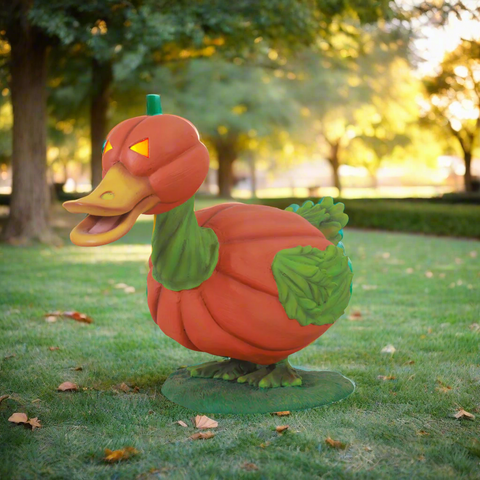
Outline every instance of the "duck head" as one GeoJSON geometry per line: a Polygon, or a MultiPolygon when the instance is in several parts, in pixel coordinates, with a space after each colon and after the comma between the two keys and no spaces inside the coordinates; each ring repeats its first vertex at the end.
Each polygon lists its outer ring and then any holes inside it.
{"type": "Polygon", "coordinates": [[[140,214],[159,214],[169,211],[185,202],[194,195],[206,177],[209,166],[209,155],[207,149],[200,141],[198,131],[189,121],[176,115],[162,115],[159,95],[147,95],[147,115],[132,118],[122,122],[112,129],[108,135],[104,146],[102,159],[103,179],[96,189],[86,196],[74,201],[67,201],[63,205],[70,213],[84,213],[88,216],[71,231],[70,238],[73,243],[80,246],[97,246],[110,243],[124,236],[132,227],[140,214]]]}

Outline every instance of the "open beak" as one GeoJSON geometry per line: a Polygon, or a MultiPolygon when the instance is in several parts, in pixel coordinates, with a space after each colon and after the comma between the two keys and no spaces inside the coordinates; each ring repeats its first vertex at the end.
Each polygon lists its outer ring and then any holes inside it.
{"type": "Polygon", "coordinates": [[[87,213],[87,217],[72,230],[70,237],[73,243],[80,246],[95,246],[104,245],[115,241],[122,237],[131,229],[139,215],[152,208],[161,201],[155,194],[146,177],[134,177],[121,163],[117,163],[112,166],[96,189],[88,195],[75,201],[68,201],[63,204],[64,208],[71,213],[87,213]]]}

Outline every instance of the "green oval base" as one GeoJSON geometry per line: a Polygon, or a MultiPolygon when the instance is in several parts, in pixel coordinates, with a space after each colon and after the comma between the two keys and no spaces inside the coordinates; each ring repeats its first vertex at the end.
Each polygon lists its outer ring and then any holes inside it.
{"type": "Polygon", "coordinates": [[[171,374],[162,387],[162,394],[173,402],[189,409],[203,413],[232,414],[244,414],[267,413],[304,410],[327,405],[347,398],[355,389],[355,383],[338,373],[327,371],[309,371],[300,369],[303,382],[302,386],[265,389],[219,379],[192,378],[186,368],[182,368],[171,374]]]}

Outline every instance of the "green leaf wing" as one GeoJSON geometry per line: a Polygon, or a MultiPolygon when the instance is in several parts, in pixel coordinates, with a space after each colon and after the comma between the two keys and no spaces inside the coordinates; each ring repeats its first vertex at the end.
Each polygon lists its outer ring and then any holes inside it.
{"type": "Polygon", "coordinates": [[[295,212],[310,222],[314,226],[320,230],[329,241],[336,245],[343,238],[343,234],[342,230],[348,222],[348,215],[343,212],[345,207],[343,203],[334,203],[333,197],[325,197],[315,204],[311,201],[305,201],[301,207],[295,204],[291,205],[284,210],[288,211],[295,212]]]}
{"type": "Polygon", "coordinates": [[[310,324],[319,325],[330,324],[336,321],[343,313],[350,299],[353,274],[349,265],[349,260],[341,247],[330,245],[323,251],[310,246],[299,246],[294,248],[282,250],[277,253],[272,264],[272,269],[279,293],[279,298],[289,318],[297,320],[303,327],[310,324]]]}

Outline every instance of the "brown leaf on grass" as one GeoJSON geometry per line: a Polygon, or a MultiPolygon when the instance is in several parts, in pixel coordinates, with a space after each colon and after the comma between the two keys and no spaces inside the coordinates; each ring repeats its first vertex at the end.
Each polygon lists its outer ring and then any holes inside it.
{"type": "Polygon", "coordinates": [[[390,375],[391,376],[380,375],[376,377],[378,378],[377,379],[384,381],[396,380],[394,379],[397,377],[390,375]]]}
{"type": "Polygon", "coordinates": [[[131,286],[126,286],[128,287],[124,288],[124,292],[127,293],[134,293],[135,291],[135,287],[131,286]]]}
{"type": "Polygon", "coordinates": [[[349,320],[353,321],[357,321],[362,319],[362,314],[359,310],[355,310],[353,311],[352,311],[348,318],[349,320]]]}
{"type": "Polygon", "coordinates": [[[184,422],[181,420],[174,422],[185,428],[188,428],[188,425],[184,422]]]}
{"type": "Polygon", "coordinates": [[[275,412],[274,415],[279,416],[289,416],[291,412],[289,411],[282,411],[280,412],[275,412]]]}
{"type": "Polygon", "coordinates": [[[12,358],[16,356],[16,354],[11,354],[6,356],[5,355],[4,360],[6,360],[12,358]]]}
{"type": "Polygon", "coordinates": [[[68,382],[64,382],[57,387],[57,390],[60,391],[77,391],[79,388],[77,384],[70,382],[66,381],[68,382]]]}
{"type": "Polygon", "coordinates": [[[457,412],[453,416],[457,419],[463,419],[474,420],[476,416],[466,411],[462,408],[459,408],[457,412]]]}
{"type": "Polygon", "coordinates": [[[121,390],[126,393],[127,393],[132,389],[125,383],[123,382],[117,387],[121,390]]]}
{"type": "Polygon", "coordinates": [[[406,362],[405,361],[405,365],[411,365],[415,364],[415,361],[413,360],[411,360],[406,362]]]}
{"type": "Polygon", "coordinates": [[[18,412],[11,415],[8,420],[9,421],[16,424],[22,424],[26,426],[29,426],[33,431],[37,428],[41,428],[41,426],[40,422],[37,417],[29,419],[25,413],[18,413],[18,412]]]}
{"type": "Polygon", "coordinates": [[[24,413],[13,413],[8,419],[8,421],[13,423],[20,424],[18,423],[24,424],[28,422],[28,418],[26,414],[24,413]]]}
{"type": "Polygon", "coordinates": [[[200,429],[204,429],[217,428],[218,426],[218,422],[204,415],[200,416],[201,415],[197,415],[194,420],[194,424],[196,428],[200,429]]]}
{"type": "Polygon", "coordinates": [[[280,425],[282,426],[277,426],[275,430],[276,430],[276,432],[280,434],[284,432],[289,429],[289,425],[280,425]]]}
{"type": "Polygon", "coordinates": [[[430,434],[424,430],[419,430],[418,432],[417,430],[417,435],[422,436],[429,436],[430,434]]]}
{"type": "Polygon", "coordinates": [[[436,386],[436,390],[443,393],[447,393],[452,390],[452,387],[445,385],[441,385],[437,387],[436,386]]]}
{"type": "Polygon", "coordinates": [[[81,366],[77,366],[79,367],[73,367],[69,370],[76,371],[82,371],[83,369],[83,367],[81,366]]]}
{"type": "Polygon", "coordinates": [[[259,467],[253,463],[249,462],[245,462],[242,466],[241,468],[248,471],[255,471],[259,470],[259,467]]]}
{"type": "Polygon", "coordinates": [[[5,400],[9,398],[11,396],[9,395],[3,395],[1,396],[0,397],[0,404],[5,400]]]}
{"type": "Polygon", "coordinates": [[[64,314],[62,315],[66,317],[82,323],[87,323],[89,324],[93,322],[93,319],[87,315],[76,311],[70,311],[62,313],[64,314]]]}
{"type": "Polygon", "coordinates": [[[60,350],[60,347],[56,346],[51,346],[47,348],[51,351],[60,350]]]}
{"type": "Polygon", "coordinates": [[[266,442],[260,444],[259,446],[260,448],[264,448],[268,447],[271,443],[270,441],[266,441],[266,442]]]}
{"type": "Polygon", "coordinates": [[[347,446],[348,445],[340,441],[331,439],[332,438],[328,437],[325,440],[326,444],[333,448],[342,450],[346,449],[347,446]]]}
{"type": "Polygon", "coordinates": [[[83,323],[87,323],[89,324],[93,322],[93,319],[87,315],[76,311],[67,311],[63,312],[59,311],[48,313],[44,315],[47,322],[53,322],[60,317],[70,318],[76,321],[83,323]]]}
{"type": "Polygon", "coordinates": [[[105,449],[105,454],[104,461],[111,463],[126,460],[131,457],[140,453],[138,450],[132,447],[125,447],[125,448],[113,451],[109,449],[105,449]]]}
{"type": "Polygon", "coordinates": [[[26,423],[30,425],[33,431],[36,428],[41,428],[42,426],[40,422],[37,417],[36,417],[29,419],[26,423]]]}
{"type": "Polygon", "coordinates": [[[216,435],[212,432],[208,431],[209,432],[199,432],[194,434],[189,437],[189,439],[194,440],[201,440],[213,438],[216,435]]]}

